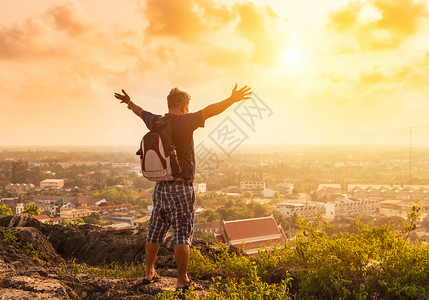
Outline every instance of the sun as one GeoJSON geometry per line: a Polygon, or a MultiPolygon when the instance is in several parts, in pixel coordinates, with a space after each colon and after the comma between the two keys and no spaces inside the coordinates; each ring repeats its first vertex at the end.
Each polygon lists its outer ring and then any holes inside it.
{"type": "Polygon", "coordinates": [[[299,66],[302,62],[302,52],[296,47],[290,47],[283,51],[281,59],[282,63],[285,67],[293,69],[299,66]]]}

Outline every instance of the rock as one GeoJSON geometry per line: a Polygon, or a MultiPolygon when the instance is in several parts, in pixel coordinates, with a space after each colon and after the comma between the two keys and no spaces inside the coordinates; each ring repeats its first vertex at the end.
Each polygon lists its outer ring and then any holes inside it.
{"type": "MultiPolygon", "coordinates": [[[[145,243],[147,231],[143,229],[119,229],[109,228],[86,224],[76,227],[57,225],[48,225],[40,222],[31,217],[25,216],[11,216],[0,219],[0,226],[15,227],[31,227],[40,231],[46,238],[60,256],[67,260],[75,258],[78,262],[96,266],[114,263],[140,263],[144,261],[145,249],[145,243]]],[[[159,249],[158,256],[161,260],[156,264],[166,266],[167,268],[176,267],[174,257],[172,257],[174,245],[173,241],[173,237],[169,235],[159,249]]],[[[195,239],[193,245],[200,247],[201,251],[205,253],[209,252],[209,248],[206,242],[200,239],[195,239]]],[[[231,251],[239,252],[241,250],[231,248],[231,251]]],[[[245,255],[243,251],[239,254],[245,255]]],[[[46,241],[41,242],[43,245],[46,241]]]]}
{"type": "MultiPolygon", "coordinates": [[[[149,285],[142,285],[142,278],[133,278],[129,279],[123,278],[110,278],[85,275],[79,275],[58,277],[65,284],[69,286],[73,286],[75,290],[79,291],[79,296],[83,299],[104,299],[108,300],[113,299],[153,299],[157,294],[167,290],[174,291],[176,284],[176,278],[161,275],[161,279],[159,281],[149,285]]],[[[198,283],[207,288],[207,291],[211,283],[210,281],[198,281],[198,283]]],[[[205,291],[199,291],[200,295],[205,291]]]]}
{"type": "Polygon", "coordinates": [[[40,260],[34,257],[29,256],[15,248],[2,242],[0,238],[0,274],[4,276],[8,274],[18,273],[21,270],[25,270],[30,268],[43,266],[40,260]]]}
{"type": "Polygon", "coordinates": [[[51,292],[45,293],[43,294],[29,291],[25,291],[17,289],[10,288],[6,289],[4,288],[0,288],[0,299],[3,300],[14,300],[18,299],[23,300],[28,300],[41,299],[45,300],[60,299],[71,299],[69,298],[63,298],[59,297],[53,293],[51,292]]]}
{"type": "Polygon", "coordinates": [[[8,278],[3,278],[1,285],[1,294],[0,299],[27,299],[44,299],[79,299],[76,293],[68,286],[58,280],[34,276],[30,277],[26,276],[15,276],[8,278]],[[16,295],[20,295],[17,298],[16,295]]]}
{"type": "MultiPolygon", "coordinates": [[[[144,257],[146,230],[124,229],[120,230],[91,225],[83,225],[76,227],[43,224],[31,217],[26,216],[0,217],[1,230],[12,232],[15,230],[23,242],[32,246],[35,251],[27,251],[19,247],[15,248],[0,239],[0,299],[153,299],[155,295],[165,290],[174,290],[176,285],[177,271],[173,251],[174,245],[172,236],[168,236],[165,242],[161,246],[156,263],[157,272],[163,277],[160,281],[149,285],[142,285],[141,278],[112,278],[81,274],[59,272],[69,259],[76,259],[78,263],[85,263],[92,266],[98,266],[113,263],[123,264],[130,263],[143,263],[144,257]]],[[[204,254],[213,252],[203,240],[196,239],[193,244],[198,246],[204,254]]],[[[205,287],[206,290],[195,292],[197,296],[207,294],[211,281],[195,280],[199,284],[205,287]]]]}
{"type": "Polygon", "coordinates": [[[37,229],[41,231],[41,227],[42,228],[44,224],[35,219],[31,216],[27,214],[22,214],[24,215],[16,215],[0,218],[0,226],[3,227],[10,227],[8,228],[17,227],[32,227],[37,229]]]}
{"type": "Polygon", "coordinates": [[[56,251],[52,245],[42,233],[38,229],[30,227],[17,227],[18,234],[24,242],[29,244],[33,246],[40,255],[37,257],[40,259],[45,259],[46,261],[58,263],[63,263],[64,261],[60,255],[58,255],[56,251]]]}
{"type": "Polygon", "coordinates": [[[16,227],[31,227],[40,231],[47,239],[59,255],[66,260],[75,258],[78,262],[96,266],[104,264],[141,262],[143,261],[146,235],[146,231],[142,230],[106,228],[94,225],[83,225],[76,227],[57,225],[48,225],[40,222],[31,217],[25,216],[14,216],[0,219],[0,225],[11,228],[16,227]]]}

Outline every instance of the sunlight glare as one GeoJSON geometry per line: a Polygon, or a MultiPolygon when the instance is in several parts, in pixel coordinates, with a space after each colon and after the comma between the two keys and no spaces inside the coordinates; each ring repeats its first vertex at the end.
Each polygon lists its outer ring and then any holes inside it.
{"type": "Polygon", "coordinates": [[[298,66],[301,63],[302,59],[302,54],[299,50],[298,48],[288,48],[283,52],[282,61],[283,65],[284,65],[289,68],[294,68],[298,66]]]}

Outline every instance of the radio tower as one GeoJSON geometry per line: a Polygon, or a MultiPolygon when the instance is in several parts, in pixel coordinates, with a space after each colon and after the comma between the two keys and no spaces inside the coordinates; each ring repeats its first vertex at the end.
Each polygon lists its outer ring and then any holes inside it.
{"type": "Polygon", "coordinates": [[[412,174],[412,128],[414,128],[413,126],[409,126],[410,133],[410,137],[409,154],[409,184],[411,184],[412,174]]]}

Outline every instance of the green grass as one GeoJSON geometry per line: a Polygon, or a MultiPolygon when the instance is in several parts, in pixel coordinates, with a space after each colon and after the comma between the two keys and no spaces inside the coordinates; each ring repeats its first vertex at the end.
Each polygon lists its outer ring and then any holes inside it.
{"type": "Polygon", "coordinates": [[[60,267],[56,272],[60,275],[83,274],[106,277],[123,278],[135,278],[144,277],[146,270],[145,264],[124,264],[114,263],[107,265],[103,265],[98,267],[94,267],[83,264],[77,263],[75,259],[73,259],[66,264],[60,267]]]}

